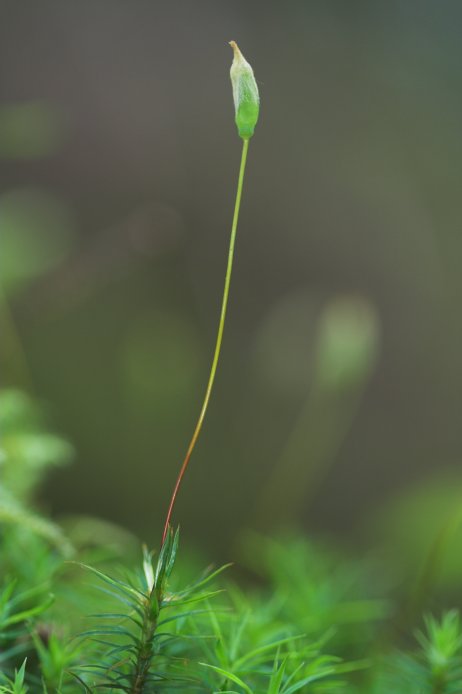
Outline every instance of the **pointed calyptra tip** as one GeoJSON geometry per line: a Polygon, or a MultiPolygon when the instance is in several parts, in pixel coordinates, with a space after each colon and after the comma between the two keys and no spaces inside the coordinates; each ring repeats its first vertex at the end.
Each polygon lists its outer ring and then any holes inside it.
{"type": "Polygon", "coordinates": [[[230,41],[229,44],[232,47],[235,59],[243,58],[242,54],[236,42],[234,41],[230,41]]]}
{"type": "Polygon", "coordinates": [[[259,112],[259,93],[252,68],[244,57],[235,41],[229,41],[234,53],[234,57],[230,72],[235,110],[235,118],[239,136],[246,140],[253,136],[255,126],[258,120],[259,112]]]}

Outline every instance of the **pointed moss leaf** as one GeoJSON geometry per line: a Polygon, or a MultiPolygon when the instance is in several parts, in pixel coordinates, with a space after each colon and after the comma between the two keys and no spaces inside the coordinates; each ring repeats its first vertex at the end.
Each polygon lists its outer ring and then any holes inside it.
{"type": "Polygon", "coordinates": [[[277,657],[275,660],[275,665],[272,677],[271,678],[268,690],[268,694],[279,694],[284,677],[287,664],[287,656],[282,662],[278,668],[277,657]]]}
{"type": "Polygon", "coordinates": [[[331,672],[322,672],[306,677],[284,690],[284,694],[293,694],[299,691],[308,685],[318,681],[324,678],[328,675],[334,673],[333,668],[331,672]]]}
{"type": "Polygon", "coordinates": [[[25,621],[44,612],[54,601],[54,596],[50,595],[46,601],[41,604],[23,611],[14,614],[9,617],[3,621],[3,627],[5,627],[25,621]]]}
{"type": "Polygon", "coordinates": [[[206,609],[200,610],[193,610],[179,614],[163,619],[158,622],[158,627],[164,626],[165,624],[183,619],[187,617],[204,614],[208,614],[210,610],[206,609]]]}
{"type": "Polygon", "coordinates": [[[154,573],[152,563],[152,552],[149,551],[145,545],[143,548],[143,570],[146,582],[148,592],[152,592],[154,585],[154,573]]]}
{"type": "Polygon", "coordinates": [[[129,631],[121,627],[109,627],[92,629],[81,633],[79,636],[83,637],[100,636],[107,635],[105,636],[115,635],[120,636],[124,636],[130,640],[137,645],[139,644],[139,640],[129,631]]]}
{"type": "Polygon", "coordinates": [[[175,562],[178,549],[179,539],[179,527],[176,531],[172,541],[172,544],[167,561],[166,569],[165,573],[167,579],[170,577],[175,562]]]}
{"type": "Polygon", "coordinates": [[[249,686],[241,679],[233,673],[230,672],[222,668],[209,664],[201,662],[199,664],[203,666],[211,669],[226,678],[230,680],[239,686],[242,687],[247,694],[253,694],[253,693],[249,686]]]}
{"type": "Polygon", "coordinates": [[[197,582],[192,584],[185,589],[181,591],[176,592],[177,597],[181,596],[185,596],[201,588],[211,581],[220,574],[227,569],[232,566],[232,563],[227,563],[214,571],[208,574],[204,577],[201,577],[197,582]]]}
{"type": "Polygon", "coordinates": [[[18,580],[14,579],[7,584],[3,590],[2,594],[0,597],[0,608],[7,604],[10,600],[14,591],[17,581],[18,580]]]}
{"type": "Polygon", "coordinates": [[[102,586],[96,585],[95,588],[100,592],[112,597],[128,607],[142,618],[143,612],[139,602],[135,601],[135,599],[126,597],[120,593],[117,593],[106,588],[102,586]]]}
{"type": "Polygon", "coordinates": [[[71,671],[69,671],[70,676],[72,676],[82,687],[86,694],[92,694],[92,691],[84,681],[75,673],[71,671]]]}
{"type": "Polygon", "coordinates": [[[76,562],[77,565],[91,572],[103,581],[114,587],[115,589],[128,596],[139,600],[139,598],[143,599],[145,598],[144,594],[140,591],[118,580],[113,578],[91,566],[78,562],[76,562]]]}
{"type": "MultiPolygon", "coordinates": [[[[7,598],[8,608],[10,612],[17,609],[22,603],[31,601],[36,598],[41,601],[40,604],[43,604],[43,593],[46,592],[47,586],[46,584],[41,584],[30,589],[22,591],[11,597],[11,590],[4,594],[8,596],[7,598]]],[[[51,594],[47,596],[47,607],[48,605],[48,600],[52,599],[51,594]]],[[[13,589],[17,581],[13,581],[11,585],[13,589]]],[[[0,599],[0,607],[5,604],[0,599]]]]}
{"type": "Polygon", "coordinates": [[[127,614],[119,613],[95,613],[89,615],[90,618],[99,619],[103,619],[112,620],[116,619],[121,621],[128,620],[132,622],[136,626],[141,629],[142,627],[142,621],[137,619],[131,615],[127,614]]]}
{"type": "Polygon", "coordinates": [[[238,660],[235,663],[235,667],[240,669],[248,662],[257,659],[260,655],[265,655],[273,650],[276,650],[279,646],[287,644],[297,639],[305,638],[304,635],[300,635],[296,637],[292,636],[274,641],[256,648],[253,650],[248,652],[238,660]]]}
{"type": "Polygon", "coordinates": [[[217,589],[217,590],[197,595],[187,598],[180,600],[175,600],[168,602],[167,601],[163,604],[163,608],[172,607],[178,607],[206,600],[224,592],[226,592],[222,589],[217,589]]]}
{"type": "Polygon", "coordinates": [[[170,564],[171,555],[173,544],[173,532],[171,527],[169,526],[167,534],[160,551],[155,574],[155,585],[158,590],[161,591],[166,575],[167,568],[170,564]]]}

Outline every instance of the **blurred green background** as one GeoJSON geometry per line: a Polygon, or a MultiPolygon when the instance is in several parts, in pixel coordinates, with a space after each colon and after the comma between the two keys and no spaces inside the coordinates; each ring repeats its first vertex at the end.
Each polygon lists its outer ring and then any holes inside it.
{"type": "Polygon", "coordinates": [[[26,390],[46,403],[55,428],[75,445],[75,464],[57,471],[42,492],[42,504],[56,515],[87,513],[121,523],[149,542],[157,542],[169,496],[200,407],[215,339],[240,151],[234,124],[229,70],[232,54],[227,42],[234,38],[254,68],[262,98],[261,119],[251,144],[224,347],[210,410],[174,515],[197,545],[227,551],[242,528],[293,524],[357,542],[377,523],[377,508],[399,519],[399,498],[414,493],[415,534],[427,537],[462,500],[461,451],[462,368],[460,186],[462,171],[461,4],[457,2],[355,0],[234,3],[133,1],[20,2],[0,1],[0,273],[1,385],[26,390]]]}

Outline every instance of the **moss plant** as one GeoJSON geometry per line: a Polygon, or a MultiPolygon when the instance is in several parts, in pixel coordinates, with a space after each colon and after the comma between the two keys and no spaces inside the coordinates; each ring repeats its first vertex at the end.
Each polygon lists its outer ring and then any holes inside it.
{"type": "Polygon", "coordinates": [[[426,616],[412,643],[406,637],[386,642],[383,634],[392,635],[399,601],[381,582],[381,573],[373,562],[350,560],[297,536],[267,538],[249,533],[242,542],[242,555],[250,578],[244,587],[222,568],[206,571],[195,580],[183,581],[191,569],[177,557],[179,533],[170,525],[176,498],[205,417],[217,369],[225,323],[247,153],[259,113],[258,89],[251,68],[234,42],[230,42],[235,53],[231,73],[237,127],[243,146],[217,339],[203,405],[168,506],[159,555],[144,548],[139,566],[123,560],[129,545],[126,536],[116,557],[106,541],[98,545],[95,521],[93,543],[87,543],[69,526],[68,535],[35,507],[36,491],[48,470],[71,459],[72,448],[59,437],[50,434],[37,405],[27,396],[16,391],[0,393],[0,427],[2,431],[0,506],[0,694],[94,694],[101,691],[152,694],[183,692],[246,694],[456,694],[462,693],[462,633],[458,611],[447,611],[440,620],[426,616]]]}

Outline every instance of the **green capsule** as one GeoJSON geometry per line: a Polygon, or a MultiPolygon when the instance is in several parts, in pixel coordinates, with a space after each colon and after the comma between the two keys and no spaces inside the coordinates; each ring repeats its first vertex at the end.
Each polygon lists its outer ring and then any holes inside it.
{"type": "Polygon", "coordinates": [[[245,140],[249,139],[253,136],[255,127],[258,120],[260,99],[258,89],[252,68],[245,59],[236,43],[232,40],[230,44],[234,52],[234,59],[230,71],[235,109],[235,119],[238,130],[239,136],[245,140]]]}

